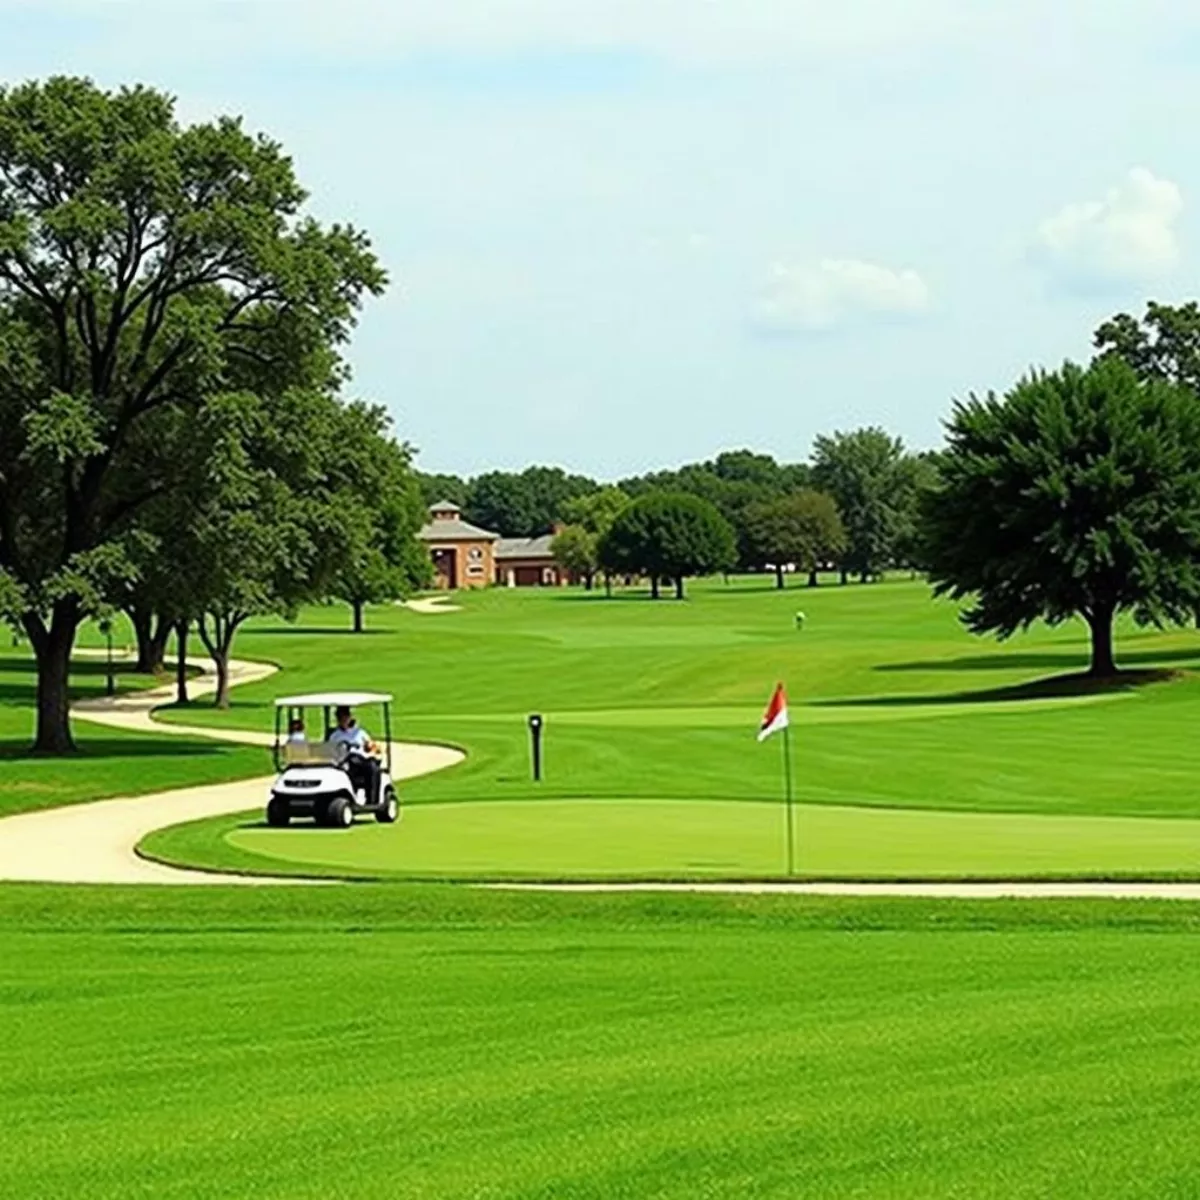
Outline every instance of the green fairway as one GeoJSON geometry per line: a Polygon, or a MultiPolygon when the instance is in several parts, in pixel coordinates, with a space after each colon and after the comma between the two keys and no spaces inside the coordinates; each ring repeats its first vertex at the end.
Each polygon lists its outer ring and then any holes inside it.
{"type": "MultiPolygon", "coordinates": [[[[610,878],[763,878],[781,875],[786,865],[784,808],[779,804],[707,801],[529,801],[413,806],[399,826],[362,823],[349,833],[300,826],[284,831],[236,818],[172,827],[145,838],[142,850],[165,861],[231,870],[272,871],[294,867],[309,873],[374,878],[610,878]]],[[[797,872],[805,877],[926,878],[1049,876],[1140,877],[1200,876],[1200,820],[957,813],[806,806],[797,812],[797,872]]]]}
{"type": "Polygon", "coordinates": [[[169,859],[272,870],[289,860],[308,868],[374,875],[587,875],[769,874],[781,870],[781,743],[755,743],[759,715],[776,678],[786,680],[791,695],[797,790],[807,828],[799,859],[802,872],[820,875],[1055,875],[1196,874],[1200,868],[1191,821],[1200,819],[1199,680],[1188,670],[1200,657],[1196,632],[1121,630],[1119,657],[1136,672],[1100,691],[1071,676],[1087,663],[1084,627],[1034,628],[1005,646],[967,635],[952,605],[933,601],[919,580],[777,592],[762,578],[697,583],[686,603],[555,590],[497,591],[461,595],[462,611],[431,616],[390,607],[371,612],[369,633],[357,637],[341,630],[342,609],[308,610],[296,626],[257,621],[242,634],[238,653],[280,662],[283,676],[239,691],[229,714],[189,711],[183,719],[269,728],[271,698],[281,691],[366,685],[396,692],[399,736],[461,745],[469,754],[463,766],[405,785],[411,816],[395,831],[360,828],[336,845],[308,830],[232,829],[227,821],[149,839],[146,848],[169,859]],[[531,782],[526,716],[535,710],[546,717],[545,779],[531,782]],[[954,813],[992,814],[992,822],[952,820],[954,813]],[[1131,818],[1130,824],[1091,821],[1097,816],[1131,818]],[[792,620],[799,606],[807,614],[803,631],[792,620]]]}
{"type": "Polygon", "coordinates": [[[1194,906],[869,903],[746,898],[542,897],[385,886],[348,889],[0,889],[0,1004],[5,1026],[0,1195],[115,1197],[649,1197],[742,1196],[1187,1197],[1198,1187],[1194,1129],[1200,1056],[1193,1021],[1200,963],[1190,951],[1200,927],[1194,906]]]}

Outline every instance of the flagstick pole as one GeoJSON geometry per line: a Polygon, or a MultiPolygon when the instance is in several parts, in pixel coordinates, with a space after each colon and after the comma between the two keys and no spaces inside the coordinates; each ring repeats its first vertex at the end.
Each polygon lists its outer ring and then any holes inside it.
{"type": "Polygon", "coordinates": [[[787,873],[790,878],[794,874],[795,868],[794,820],[793,807],[794,802],[791,757],[791,739],[790,724],[784,727],[784,758],[786,797],[787,863],[787,873]]]}

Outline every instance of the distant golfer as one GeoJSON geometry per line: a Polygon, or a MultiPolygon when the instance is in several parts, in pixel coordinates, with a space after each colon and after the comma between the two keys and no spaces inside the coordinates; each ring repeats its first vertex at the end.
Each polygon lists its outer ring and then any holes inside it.
{"type": "Polygon", "coordinates": [[[804,612],[798,610],[795,614],[795,627],[798,629],[803,629],[806,618],[804,612]]]}

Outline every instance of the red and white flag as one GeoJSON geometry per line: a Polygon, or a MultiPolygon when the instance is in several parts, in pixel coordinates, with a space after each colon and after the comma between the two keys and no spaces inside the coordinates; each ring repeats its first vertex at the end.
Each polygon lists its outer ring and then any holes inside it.
{"type": "Polygon", "coordinates": [[[773,734],[786,728],[789,724],[787,700],[783,684],[778,683],[775,689],[762,719],[757,739],[760,742],[773,734]]]}

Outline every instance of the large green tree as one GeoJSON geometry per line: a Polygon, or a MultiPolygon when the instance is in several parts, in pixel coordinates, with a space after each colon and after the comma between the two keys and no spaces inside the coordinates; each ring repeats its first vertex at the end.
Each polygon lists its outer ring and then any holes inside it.
{"type": "Polygon", "coordinates": [[[773,566],[778,589],[785,588],[785,567],[791,564],[808,573],[810,586],[815,586],[818,565],[829,560],[836,560],[844,548],[845,534],[836,505],[828,495],[809,489],[804,489],[788,495],[750,505],[746,514],[747,539],[756,566],[773,566]]]}
{"type": "Polygon", "coordinates": [[[557,563],[578,579],[582,578],[588,591],[592,589],[594,575],[598,565],[598,538],[581,525],[567,525],[559,530],[551,542],[551,551],[557,563]]]}
{"type": "Polygon", "coordinates": [[[419,483],[411,469],[411,449],[394,441],[389,434],[389,420],[383,408],[357,403],[337,411],[335,436],[329,449],[329,482],[335,529],[333,593],[351,606],[354,632],[362,632],[364,606],[396,600],[430,583],[433,569],[426,549],[414,536],[424,523],[426,508],[419,483]]]}
{"type": "Polygon", "coordinates": [[[948,448],[939,461],[940,480],[924,504],[924,532],[930,577],[937,593],[971,601],[964,618],[970,630],[1007,636],[1041,618],[1055,625],[1077,615],[1087,622],[1091,635],[1091,675],[1114,674],[1113,625],[1115,614],[1128,610],[1139,622],[1181,622],[1191,617],[1200,601],[1200,402],[1190,391],[1157,380],[1143,381],[1125,361],[1112,357],[1085,368],[1070,364],[1053,373],[1032,373],[1003,397],[972,398],[955,406],[948,428],[948,448]]]}
{"type": "Polygon", "coordinates": [[[67,687],[69,659],[78,625],[97,600],[131,573],[131,548],[144,507],[173,488],[191,436],[191,421],[209,396],[226,390],[235,363],[269,363],[271,353],[294,342],[308,352],[315,340],[334,345],[346,338],[362,295],[382,289],[385,279],[362,234],[345,226],[322,227],[302,214],[305,195],[281,146],[227,118],[185,127],[176,118],[172,98],[144,87],[106,91],[85,79],[57,78],[0,90],[0,429],[0,595],[34,647],[38,670],[36,747],[53,754],[71,749],[67,687]]]}
{"type": "Polygon", "coordinates": [[[841,562],[843,583],[851,572],[865,580],[879,575],[894,561],[913,481],[903,443],[879,427],[871,427],[819,436],[814,445],[812,476],[814,487],[834,497],[847,535],[841,562]]]}
{"type": "Polygon", "coordinates": [[[620,513],[600,541],[599,560],[610,571],[644,574],[650,578],[653,598],[658,598],[660,580],[674,580],[677,598],[684,599],[684,578],[721,571],[732,565],[736,555],[733,529],[713,504],[694,495],[664,492],[647,494],[634,501],[620,513]]]}

